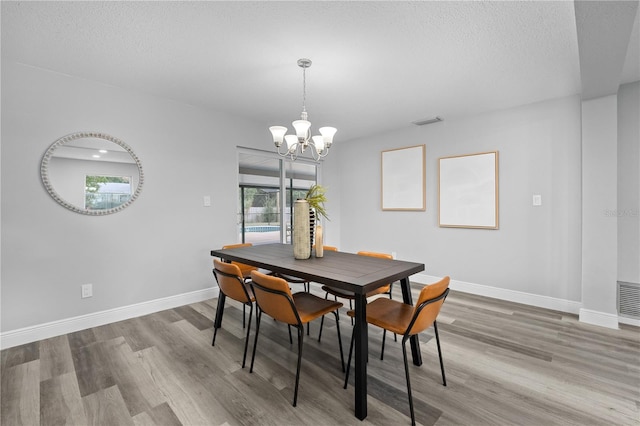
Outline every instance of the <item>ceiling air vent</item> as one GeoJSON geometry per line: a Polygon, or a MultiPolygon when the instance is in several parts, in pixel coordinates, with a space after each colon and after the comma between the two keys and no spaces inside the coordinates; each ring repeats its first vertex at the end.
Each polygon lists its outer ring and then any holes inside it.
{"type": "Polygon", "coordinates": [[[636,283],[631,283],[618,281],[618,311],[619,315],[635,319],[640,319],[640,284],[636,283]]]}
{"type": "Polygon", "coordinates": [[[437,117],[433,117],[420,120],[414,121],[411,123],[420,126],[434,123],[439,122],[444,120],[440,117],[436,116],[437,117]]]}

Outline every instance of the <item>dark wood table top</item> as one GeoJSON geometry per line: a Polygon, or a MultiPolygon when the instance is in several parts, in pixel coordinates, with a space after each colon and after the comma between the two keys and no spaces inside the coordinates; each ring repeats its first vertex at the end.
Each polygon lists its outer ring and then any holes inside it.
{"type": "Polygon", "coordinates": [[[397,260],[384,259],[341,252],[325,251],[323,258],[317,258],[312,255],[309,259],[301,260],[294,258],[292,245],[284,244],[268,244],[230,249],[220,249],[210,251],[212,256],[256,266],[264,269],[351,291],[357,294],[365,294],[378,287],[397,281],[424,270],[424,264],[397,260]]]}

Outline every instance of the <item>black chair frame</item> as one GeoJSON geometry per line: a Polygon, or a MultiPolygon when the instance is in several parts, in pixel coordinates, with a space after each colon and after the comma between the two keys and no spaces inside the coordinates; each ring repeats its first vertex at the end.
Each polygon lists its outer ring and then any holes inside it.
{"type": "MultiPolygon", "coordinates": [[[[390,300],[393,300],[392,293],[394,283],[390,283],[389,291],[382,293],[377,293],[376,295],[388,295],[390,300]]],[[[318,338],[318,342],[320,342],[322,334],[324,318],[323,316],[321,323],[318,338]]],[[[345,298],[349,301],[349,310],[353,310],[352,301],[353,299],[349,298],[345,298]]],[[[383,336],[383,340],[381,352],[381,361],[383,356],[384,348],[384,334],[383,336]]],[[[328,299],[329,291],[325,291],[325,299],[328,299]]],[[[351,325],[353,326],[355,321],[351,317],[351,325]]],[[[337,301],[338,295],[333,294],[335,300],[337,301]]],[[[394,333],[394,340],[397,341],[397,337],[394,333]]]]}
{"type": "MultiPolygon", "coordinates": [[[[449,287],[442,294],[434,298],[426,300],[419,305],[410,322],[404,335],[403,334],[402,343],[403,357],[407,387],[410,410],[412,425],[415,425],[415,419],[410,380],[409,372],[409,368],[405,343],[413,336],[409,332],[412,328],[420,313],[427,305],[446,299],[449,292],[449,287]]],[[[437,325],[437,321],[434,320],[433,324],[442,376],[443,382],[443,386],[446,386],[446,379],[437,325]]],[[[344,385],[344,389],[347,389],[350,370],[350,365],[354,343],[355,333],[352,333],[344,385]]],[[[383,335],[383,351],[384,349],[384,333],[383,335]]]]}
{"type": "MultiPolygon", "coordinates": [[[[245,312],[246,305],[243,305],[243,330],[246,326],[246,310],[245,312]]],[[[243,277],[243,281],[246,283],[250,282],[251,278],[249,277],[243,277]]],[[[227,263],[232,263],[232,261],[226,259],[222,259],[221,257],[221,261],[227,263]]],[[[250,317],[250,319],[249,322],[251,319],[250,317]]]]}
{"type": "MultiPolygon", "coordinates": [[[[245,328],[245,307],[250,306],[249,321],[249,326],[247,327],[243,357],[242,368],[246,367],[245,366],[247,352],[250,332],[253,309],[253,303],[251,302],[251,298],[245,286],[245,282],[242,278],[232,274],[228,274],[222,271],[213,268],[213,273],[217,283],[218,281],[218,274],[238,280],[245,293],[246,298],[248,302],[243,303],[243,328],[245,328]]],[[[214,333],[212,343],[214,347],[218,329],[221,328],[222,318],[224,310],[224,305],[227,297],[219,285],[220,291],[218,298],[218,303],[214,325],[214,333]]]]}
{"type": "MultiPolygon", "coordinates": [[[[263,291],[277,295],[285,298],[291,307],[296,318],[297,324],[292,324],[297,328],[298,334],[298,355],[296,375],[294,393],[293,404],[294,408],[297,404],[298,389],[302,357],[304,330],[304,325],[301,320],[293,300],[288,294],[282,291],[265,287],[253,281],[252,280],[251,285],[258,288],[263,291]]],[[[252,354],[252,358],[250,370],[252,374],[254,365],[257,344],[261,319],[263,311],[260,306],[257,294],[254,290],[255,299],[258,310],[256,320],[256,329],[252,354]]],[[[342,343],[340,334],[339,319],[336,311],[332,311],[336,318],[337,330],[340,351],[342,371],[345,372],[342,343]]],[[[291,341],[291,330],[289,326],[289,336],[291,341]]]]}

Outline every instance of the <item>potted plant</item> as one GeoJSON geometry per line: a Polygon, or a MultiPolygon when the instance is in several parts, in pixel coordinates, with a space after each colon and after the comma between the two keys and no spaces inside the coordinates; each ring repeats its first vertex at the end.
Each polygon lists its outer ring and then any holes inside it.
{"type": "Polygon", "coordinates": [[[298,199],[295,203],[294,207],[293,230],[293,241],[294,257],[297,259],[308,259],[311,254],[311,249],[314,243],[315,223],[316,214],[320,217],[328,218],[324,205],[326,201],[326,190],[323,186],[315,184],[309,188],[304,199],[298,199]]]}
{"type": "Polygon", "coordinates": [[[324,204],[327,201],[326,196],[326,188],[317,184],[310,187],[305,197],[309,204],[310,220],[310,245],[312,248],[315,242],[316,249],[316,257],[323,257],[323,230],[318,218],[323,217],[328,220],[329,219],[325,209],[324,204]]]}
{"type": "Polygon", "coordinates": [[[305,196],[305,200],[309,203],[309,207],[315,211],[315,214],[319,217],[323,217],[328,220],[329,220],[328,216],[324,207],[324,204],[327,200],[326,195],[326,188],[321,185],[315,184],[310,187],[305,196]]]}

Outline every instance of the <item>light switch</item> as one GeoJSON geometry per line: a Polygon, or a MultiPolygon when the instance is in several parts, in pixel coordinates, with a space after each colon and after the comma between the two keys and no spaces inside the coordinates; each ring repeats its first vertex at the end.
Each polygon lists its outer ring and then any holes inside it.
{"type": "Polygon", "coordinates": [[[542,199],[541,195],[538,194],[534,194],[533,197],[533,206],[541,206],[542,204],[542,199]]]}
{"type": "Polygon", "coordinates": [[[206,207],[210,207],[211,205],[211,197],[209,196],[203,196],[203,205],[206,207]]]}

